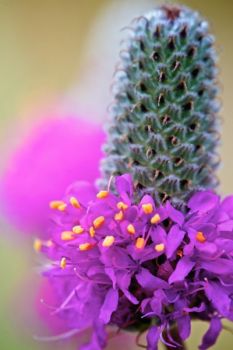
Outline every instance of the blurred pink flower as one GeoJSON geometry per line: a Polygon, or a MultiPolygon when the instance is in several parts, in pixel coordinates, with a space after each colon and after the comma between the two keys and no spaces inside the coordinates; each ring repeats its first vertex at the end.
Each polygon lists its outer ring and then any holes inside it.
{"type": "Polygon", "coordinates": [[[8,220],[18,229],[28,234],[46,238],[46,234],[50,211],[49,206],[49,201],[61,198],[67,186],[71,183],[78,180],[84,180],[93,182],[99,177],[99,161],[101,157],[101,146],[104,140],[104,135],[101,126],[76,117],[53,117],[45,120],[38,126],[33,128],[29,136],[23,141],[21,145],[10,158],[1,182],[1,203],[3,211],[8,220]]]}

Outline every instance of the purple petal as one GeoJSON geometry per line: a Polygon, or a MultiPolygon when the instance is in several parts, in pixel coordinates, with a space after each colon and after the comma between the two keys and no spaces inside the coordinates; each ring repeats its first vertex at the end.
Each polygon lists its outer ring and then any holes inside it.
{"type": "Polygon", "coordinates": [[[182,243],[185,233],[184,231],[180,230],[178,225],[174,225],[170,230],[167,236],[166,251],[167,258],[171,258],[174,253],[180,245],[182,243]]]}
{"type": "Polygon", "coordinates": [[[211,282],[207,282],[205,288],[205,292],[208,298],[219,312],[222,316],[228,317],[230,312],[231,302],[231,300],[228,295],[224,288],[222,287],[217,283],[211,282]]]}
{"type": "Polygon", "coordinates": [[[77,198],[80,203],[86,207],[87,207],[89,202],[92,201],[96,194],[96,190],[94,186],[91,184],[85,181],[78,181],[69,186],[66,192],[66,194],[69,198],[69,196],[73,196],[77,198]]]}
{"type": "Polygon", "coordinates": [[[181,260],[180,259],[174,271],[171,275],[169,279],[169,284],[171,284],[175,282],[180,282],[184,280],[184,279],[190,272],[194,266],[195,264],[195,262],[191,261],[188,257],[184,256],[181,260]]]}
{"type": "Polygon", "coordinates": [[[214,261],[204,261],[201,263],[201,267],[208,271],[218,275],[227,275],[232,276],[233,274],[233,261],[228,259],[222,258],[220,258],[214,261]]]}
{"type": "Polygon", "coordinates": [[[118,293],[118,291],[112,288],[107,292],[107,293],[103,304],[100,311],[100,315],[99,317],[101,321],[105,324],[109,323],[112,313],[117,309],[119,296],[118,293]]]}
{"type": "Polygon", "coordinates": [[[179,329],[179,334],[182,340],[186,340],[190,335],[191,331],[191,320],[189,315],[185,315],[175,320],[177,321],[178,331],[179,329]]]}
{"type": "Polygon", "coordinates": [[[181,226],[183,224],[184,220],[184,216],[181,212],[177,210],[168,202],[166,203],[166,207],[169,218],[171,218],[173,222],[174,222],[180,225],[181,226]]]}
{"type": "Polygon", "coordinates": [[[158,350],[158,343],[160,336],[161,331],[159,327],[153,326],[151,326],[147,334],[147,350],[158,350]]]}
{"type": "Polygon", "coordinates": [[[147,269],[143,268],[142,268],[139,274],[136,275],[136,278],[141,287],[142,287],[148,290],[149,291],[153,291],[158,289],[167,288],[168,286],[167,282],[151,274],[147,269]]]}
{"type": "Polygon", "coordinates": [[[195,194],[194,195],[188,202],[188,206],[192,211],[196,211],[207,212],[213,209],[217,206],[219,202],[219,198],[217,195],[210,191],[202,191],[204,192],[199,192],[195,194]]]}
{"type": "Polygon", "coordinates": [[[126,194],[126,198],[129,197],[131,197],[133,193],[133,187],[131,175],[127,174],[123,174],[125,175],[119,176],[115,179],[116,188],[118,192],[121,196],[125,197],[126,194]]]}
{"type": "Polygon", "coordinates": [[[220,319],[217,317],[213,317],[210,322],[210,324],[209,328],[205,334],[202,340],[202,344],[199,347],[200,350],[205,350],[209,348],[215,344],[220,333],[222,329],[222,325],[220,319]]]}

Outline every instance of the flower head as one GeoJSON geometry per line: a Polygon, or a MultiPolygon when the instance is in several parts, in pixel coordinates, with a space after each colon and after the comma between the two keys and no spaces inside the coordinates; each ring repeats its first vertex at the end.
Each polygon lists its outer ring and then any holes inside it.
{"type": "MultiPolygon", "coordinates": [[[[147,349],[157,349],[159,339],[167,343],[162,334],[169,334],[173,326],[177,325],[181,341],[189,337],[191,329],[191,317],[210,322],[209,328],[199,348],[203,350],[214,344],[222,328],[221,323],[222,317],[233,321],[233,234],[232,198],[228,198],[221,203],[219,197],[211,191],[198,192],[188,201],[188,211],[184,214],[173,207],[168,201],[162,206],[156,207],[153,198],[145,194],[138,203],[134,201],[135,193],[130,176],[126,174],[116,178],[116,193],[105,191],[103,195],[96,191],[94,187],[86,183],[77,183],[69,188],[63,201],[66,206],[64,210],[54,209],[53,223],[50,229],[51,233],[50,245],[41,242],[40,249],[52,262],[52,266],[44,272],[54,286],[60,303],[55,312],[66,320],[68,328],[80,330],[93,326],[93,336],[90,344],[82,349],[103,349],[107,343],[106,326],[115,325],[121,329],[148,330],[147,339],[147,349]],[[69,198],[76,198],[80,206],[74,206],[69,198]]],[[[169,343],[176,348],[175,340],[170,337],[169,343]]]]}
{"type": "MultiPolygon", "coordinates": [[[[49,211],[48,202],[61,196],[69,184],[77,180],[83,180],[94,182],[99,173],[98,168],[99,159],[101,158],[101,146],[104,140],[104,134],[100,126],[77,117],[71,117],[67,116],[66,118],[55,117],[44,120],[39,126],[32,128],[29,135],[22,144],[12,156],[4,172],[1,183],[1,205],[8,219],[20,230],[31,235],[36,234],[45,238],[47,234],[49,211]]],[[[54,201],[53,206],[59,206],[58,201],[54,201]]],[[[62,204],[59,209],[63,209],[62,204]]]]}

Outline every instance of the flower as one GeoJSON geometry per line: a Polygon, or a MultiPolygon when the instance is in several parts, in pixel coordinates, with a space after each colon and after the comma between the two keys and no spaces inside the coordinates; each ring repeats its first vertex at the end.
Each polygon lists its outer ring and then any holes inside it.
{"type": "Polygon", "coordinates": [[[78,117],[71,117],[67,116],[66,118],[56,117],[46,119],[38,126],[31,130],[30,134],[13,155],[12,155],[1,180],[1,206],[6,216],[18,229],[31,235],[37,235],[46,239],[49,214],[48,202],[54,198],[60,198],[69,184],[76,180],[86,180],[94,183],[99,174],[98,168],[101,155],[101,146],[104,141],[104,134],[101,127],[78,117]]]}
{"type": "Polygon", "coordinates": [[[185,214],[177,210],[167,201],[164,206],[157,207],[152,197],[145,194],[138,203],[134,201],[135,193],[130,175],[126,174],[115,179],[116,194],[110,191],[98,192],[91,184],[78,182],[69,187],[62,202],[64,209],[54,208],[53,220],[50,229],[51,236],[49,245],[41,241],[40,250],[51,262],[51,266],[44,271],[44,275],[50,280],[60,302],[54,312],[66,320],[67,329],[73,329],[79,331],[92,327],[93,335],[89,344],[84,345],[81,349],[102,350],[107,344],[107,326],[114,325],[121,329],[147,330],[147,350],[158,349],[159,340],[175,348],[180,346],[172,336],[172,329],[177,324],[180,340],[184,341],[189,337],[191,330],[191,319],[195,318],[209,322],[209,328],[203,339],[199,350],[205,350],[214,344],[222,328],[221,322],[222,318],[233,320],[233,304],[232,300],[233,290],[233,196],[221,202],[219,197],[211,191],[196,192],[188,203],[188,209],[185,214]],[[76,206],[71,198],[75,198],[80,205],[76,206]]]}

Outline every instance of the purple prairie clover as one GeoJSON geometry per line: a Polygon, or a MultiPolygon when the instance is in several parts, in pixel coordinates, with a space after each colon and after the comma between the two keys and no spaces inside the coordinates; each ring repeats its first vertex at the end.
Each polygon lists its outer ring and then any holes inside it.
{"type": "Polygon", "coordinates": [[[78,182],[69,187],[64,198],[59,202],[52,202],[51,206],[54,210],[51,223],[49,244],[36,239],[35,248],[51,261],[51,265],[45,269],[44,273],[53,287],[59,302],[53,313],[64,319],[67,326],[67,331],[74,330],[80,331],[89,328],[93,329],[90,343],[83,346],[82,350],[100,350],[106,347],[108,339],[108,326],[115,326],[119,330],[135,330],[140,333],[147,331],[146,346],[148,350],[158,350],[158,342],[162,341],[167,346],[179,348],[179,343],[172,336],[172,328],[177,326],[180,342],[185,341],[190,335],[192,318],[209,322],[209,328],[202,340],[199,350],[207,349],[214,344],[222,328],[222,318],[233,320],[233,199],[229,197],[222,201],[216,194],[210,191],[196,192],[187,203],[187,212],[183,213],[172,206],[169,201],[158,207],[150,195],[144,195],[139,202],[135,200],[135,189],[130,175],[126,174],[115,178],[116,193],[107,189],[98,192],[91,184],[78,182]]]}

